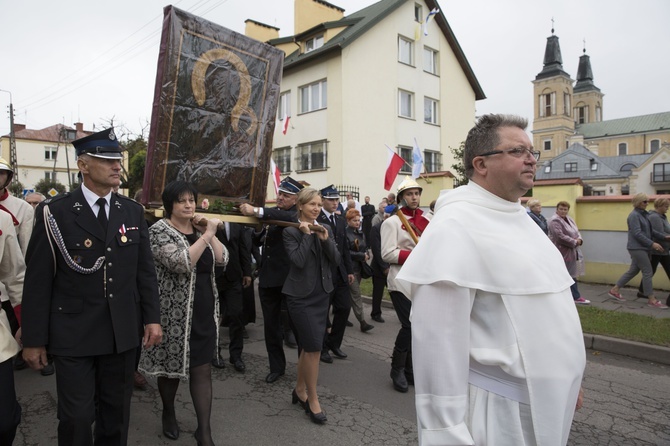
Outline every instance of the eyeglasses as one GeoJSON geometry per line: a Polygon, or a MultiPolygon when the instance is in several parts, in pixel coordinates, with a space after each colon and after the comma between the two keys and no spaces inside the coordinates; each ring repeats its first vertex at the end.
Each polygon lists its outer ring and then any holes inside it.
{"type": "Polygon", "coordinates": [[[515,148],[502,150],[495,150],[481,154],[476,156],[487,156],[504,153],[507,153],[517,158],[521,158],[529,155],[537,161],[540,157],[540,152],[525,148],[519,147],[515,148]]]}

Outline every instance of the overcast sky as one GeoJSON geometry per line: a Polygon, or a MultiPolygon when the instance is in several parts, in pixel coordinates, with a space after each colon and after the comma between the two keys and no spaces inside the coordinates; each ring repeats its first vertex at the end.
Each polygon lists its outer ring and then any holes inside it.
{"type": "MultiPolygon", "coordinates": [[[[603,107],[604,119],[610,119],[670,111],[670,1],[666,0],[477,0],[441,0],[440,5],[488,98],[477,102],[477,114],[500,112],[520,114],[532,120],[533,100],[532,79],[541,71],[546,39],[551,34],[552,18],[561,47],[564,68],[574,80],[584,44],[591,59],[595,83],[605,95],[603,107]]],[[[98,128],[111,118],[136,133],[150,120],[164,0],[116,0],[112,2],[85,0],[0,0],[0,90],[11,91],[16,121],[36,130],[59,123],[83,122],[86,129],[98,128]]],[[[175,0],[173,5],[238,32],[244,33],[244,21],[249,18],[280,28],[280,36],[293,35],[293,0],[175,0]]],[[[9,133],[8,94],[0,91],[0,135],[9,133]]],[[[328,0],[345,9],[346,16],[376,1],[371,0],[328,0]]]]}

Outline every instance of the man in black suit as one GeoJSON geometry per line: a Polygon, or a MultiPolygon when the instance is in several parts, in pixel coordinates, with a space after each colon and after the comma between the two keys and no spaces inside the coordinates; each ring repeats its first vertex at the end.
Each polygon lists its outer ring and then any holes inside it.
{"type": "MultiPolygon", "coordinates": [[[[286,301],[282,289],[290,268],[290,263],[283,244],[283,227],[275,225],[269,225],[254,234],[254,243],[262,245],[262,257],[259,276],[259,297],[264,319],[264,333],[270,368],[270,372],[266,377],[266,382],[272,383],[285,373],[286,361],[283,347],[284,329],[289,329],[287,319],[282,322],[282,312],[286,313],[286,301]]],[[[247,203],[240,205],[240,210],[243,215],[254,216],[262,220],[297,221],[296,205],[297,194],[304,186],[289,176],[281,182],[278,191],[276,208],[254,207],[247,203]]]]}
{"type": "MultiPolygon", "coordinates": [[[[243,372],[247,369],[242,359],[244,323],[242,319],[243,305],[243,289],[251,286],[251,250],[247,243],[247,238],[241,225],[224,221],[224,227],[217,230],[216,236],[224,245],[227,249],[229,254],[229,260],[226,267],[216,267],[216,283],[218,290],[221,310],[223,314],[222,320],[228,320],[230,341],[229,346],[230,362],[238,372],[243,372]]],[[[216,363],[216,358],[213,363],[217,367],[223,368],[223,363],[216,363]]]]}
{"type": "MultiPolygon", "coordinates": [[[[369,245],[373,256],[371,266],[373,273],[372,277],[373,287],[371,318],[375,321],[381,323],[385,322],[382,316],[381,305],[384,289],[387,285],[387,278],[390,266],[388,263],[383,261],[381,253],[381,233],[380,231],[383,220],[371,227],[369,241],[369,245]]],[[[388,213],[384,213],[384,219],[389,217],[391,213],[395,211],[395,205],[389,205],[388,213]]]]}
{"type": "Polygon", "coordinates": [[[58,441],[60,445],[90,445],[94,444],[126,445],[127,439],[136,350],[140,341],[138,333],[144,323],[142,343],[145,349],[160,342],[162,338],[157,280],[143,207],[135,201],[112,192],[113,187],[119,186],[122,154],[112,128],[73,142],[83,182],[79,189],[45,201],[36,209],[36,220],[26,257],[27,266],[22,315],[22,341],[24,345],[24,358],[33,369],[42,369],[47,363],[47,348],[54,358],[58,400],[58,441]],[[91,433],[91,425],[95,420],[95,433],[91,433]]]}
{"type": "Polygon", "coordinates": [[[353,266],[348,246],[346,231],[347,224],[344,217],[336,214],[339,202],[339,191],[332,185],[321,190],[323,206],[317,220],[319,224],[325,224],[330,226],[335,237],[335,241],[341,256],[340,264],[333,265],[333,280],[334,290],[331,294],[331,303],[333,318],[330,333],[326,335],[324,342],[324,348],[321,355],[321,361],[332,364],[332,358],[329,353],[329,349],[338,358],[343,359],[348,356],[340,349],[351,308],[351,297],[348,285],[354,282],[353,266]]]}
{"type": "Polygon", "coordinates": [[[362,229],[369,246],[370,235],[370,231],[372,227],[372,218],[376,215],[377,211],[374,205],[370,204],[370,197],[366,195],[365,200],[365,204],[361,206],[361,212],[363,219],[363,227],[362,229]]]}

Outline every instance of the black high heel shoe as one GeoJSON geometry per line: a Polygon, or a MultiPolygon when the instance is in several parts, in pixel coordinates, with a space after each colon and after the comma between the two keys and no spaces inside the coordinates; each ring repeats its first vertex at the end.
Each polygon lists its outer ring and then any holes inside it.
{"type": "Polygon", "coordinates": [[[306,401],[302,401],[297,394],[296,390],[294,389],[293,388],[292,395],[292,404],[295,404],[300,403],[300,404],[303,409],[307,414],[307,408],[306,401]]]}
{"type": "Polygon", "coordinates": [[[168,438],[176,441],[179,437],[180,432],[175,413],[171,415],[167,414],[165,410],[163,410],[162,417],[162,423],[163,435],[168,438]]]}
{"type": "Polygon", "coordinates": [[[318,413],[314,413],[311,409],[309,405],[309,401],[307,399],[305,402],[306,408],[306,412],[309,416],[312,422],[316,424],[324,424],[327,420],[327,416],[326,418],[325,412],[322,411],[318,413]]]}

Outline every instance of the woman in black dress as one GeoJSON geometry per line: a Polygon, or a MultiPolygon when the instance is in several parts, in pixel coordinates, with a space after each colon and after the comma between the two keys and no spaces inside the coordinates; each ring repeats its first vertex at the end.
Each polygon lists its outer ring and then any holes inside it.
{"type": "Polygon", "coordinates": [[[210,219],[205,226],[195,225],[199,218],[195,215],[197,192],[192,184],[182,181],[173,181],[166,186],[162,196],[166,217],[150,227],[150,240],[158,278],[161,308],[161,322],[164,332],[164,342],[151,349],[143,350],[140,365],[141,370],[156,377],[163,406],[162,421],[164,436],[176,440],[179,436],[179,427],[176,419],[175,398],[180,380],[189,380],[191,395],[196,413],[198,426],[194,434],[199,444],[213,445],[210,422],[212,396],[211,367],[212,358],[218,356],[218,321],[219,313],[217,292],[214,283],[214,264],[226,265],[229,253],[215,235],[220,219],[210,219]]]}
{"type": "Polygon", "coordinates": [[[284,246],[290,261],[290,271],[282,290],[287,297],[288,312],[292,323],[299,349],[299,356],[296,385],[291,397],[294,404],[299,402],[314,423],[323,424],[327,417],[321,408],[316,391],[317,387],[320,354],[326,329],[326,324],[329,302],[329,294],[333,291],[332,270],[331,265],[340,263],[340,255],[335,244],[331,230],[328,226],[319,226],[316,220],[321,210],[322,200],[318,191],[312,188],[303,188],[297,197],[299,228],[288,227],[283,232],[284,246]]]}

